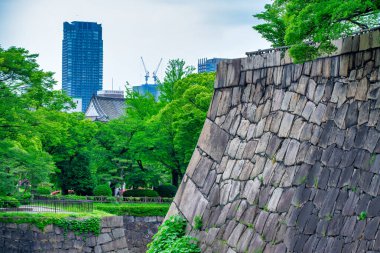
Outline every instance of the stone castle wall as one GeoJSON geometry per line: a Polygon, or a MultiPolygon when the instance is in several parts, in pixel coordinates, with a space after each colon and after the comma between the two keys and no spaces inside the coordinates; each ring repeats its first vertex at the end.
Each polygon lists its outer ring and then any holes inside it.
{"type": "Polygon", "coordinates": [[[380,31],[372,32],[345,38],[336,42],[338,49],[335,55],[300,64],[293,64],[287,54],[276,52],[240,59],[224,61],[218,65],[214,96],[200,137],[187,170],[168,215],[179,213],[189,221],[188,232],[199,238],[202,252],[335,252],[380,252],[380,83],[380,31]],[[195,216],[202,217],[203,226],[200,231],[193,228],[195,216]]]}
{"type": "Polygon", "coordinates": [[[105,252],[120,253],[142,253],[146,251],[146,246],[157,231],[158,226],[162,223],[163,217],[144,217],[122,216],[111,216],[102,219],[101,228],[101,232],[99,236],[90,235],[75,235],[75,233],[70,231],[65,235],[63,229],[57,226],[49,225],[42,231],[33,225],[29,224],[0,223],[0,253],[24,253],[39,252],[43,253],[62,252],[77,253],[88,252],[101,253],[105,252]]]}
{"type": "Polygon", "coordinates": [[[125,230],[129,253],[145,253],[147,249],[147,244],[151,242],[153,235],[157,233],[158,229],[162,222],[164,217],[155,216],[149,217],[143,217],[123,216],[125,230]]]}
{"type": "Polygon", "coordinates": [[[72,253],[89,252],[93,252],[97,253],[104,252],[108,252],[127,253],[128,251],[123,224],[123,217],[119,216],[104,217],[101,222],[101,232],[99,236],[97,236],[90,234],[84,236],[82,235],[75,235],[75,233],[70,231],[65,235],[64,231],[62,228],[52,225],[47,225],[43,231],[31,224],[0,223],[0,252],[5,253],[21,253],[42,252],[46,253],[57,252],[68,252],[72,253]]]}

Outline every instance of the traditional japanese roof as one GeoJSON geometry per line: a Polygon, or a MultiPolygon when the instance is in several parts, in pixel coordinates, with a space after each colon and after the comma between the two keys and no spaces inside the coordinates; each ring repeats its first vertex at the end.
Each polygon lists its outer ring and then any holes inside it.
{"type": "Polygon", "coordinates": [[[106,96],[93,95],[90,102],[85,114],[87,118],[89,118],[95,121],[101,121],[106,122],[113,119],[120,117],[125,114],[125,98],[106,97],[106,96]]]}

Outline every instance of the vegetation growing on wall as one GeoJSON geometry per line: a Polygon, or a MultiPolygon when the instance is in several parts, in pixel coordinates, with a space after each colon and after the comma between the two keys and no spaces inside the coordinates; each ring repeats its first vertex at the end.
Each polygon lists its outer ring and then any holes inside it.
{"type": "Polygon", "coordinates": [[[67,214],[45,213],[14,213],[10,212],[8,213],[0,213],[0,222],[5,223],[28,224],[32,224],[42,230],[48,225],[55,225],[63,229],[66,235],[68,231],[72,231],[79,235],[85,235],[88,233],[92,233],[99,236],[101,224],[101,215],[75,214],[67,214]]]}
{"type": "Polygon", "coordinates": [[[183,217],[179,216],[171,216],[160,226],[157,233],[153,236],[153,240],[148,246],[147,253],[196,253],[201,251],[197,245],[197,239],[185,235],[186,221],[183,217]]]}

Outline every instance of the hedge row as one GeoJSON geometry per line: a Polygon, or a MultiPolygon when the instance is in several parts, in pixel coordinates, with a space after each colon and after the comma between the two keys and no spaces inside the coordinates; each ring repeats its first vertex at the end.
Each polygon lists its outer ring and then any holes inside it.
{"type": "Polygon", "coordinates": [[[112,214],[120,216],[124,215],[137,216],[141,217],[146,216],[165,216],[169,209],[169,204],[142,204],[144,205],[138,204],[120,205],[100,204],[94,204],[94,209],[106,212],[112,214]]]}

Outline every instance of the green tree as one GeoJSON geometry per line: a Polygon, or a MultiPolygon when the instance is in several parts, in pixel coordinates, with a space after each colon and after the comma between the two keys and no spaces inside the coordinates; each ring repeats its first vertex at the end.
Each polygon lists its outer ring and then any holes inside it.
{"type": "Polygon", "coordinates": [[[139,159],[149,164],[155,164],[156,167],[160,166],[170,173],[173,185],[177,186],[185,171],[203,125],[211,98],[213,91],[214,73],[207,73],[205,74],[190,74],[183,78],[176,81],[170,91],[172,100],[166,103],[156,114],[151,116],[145,123],[144,131],[138,132],[132,141],[135,150],[139,159]]]}
{"type": "MultiPolygon", "coordinates": [[[[15,182],[26,179],[31,183],[33,188],[36,188],[39,182],[48,180],[49,175],[53,173],[55,168],[54,163],[52,158],[44,148],[40,135],[36,128],[41,125],[39,114],[41,110],[51,111],[64,109],[71,106],[70,99],[62,93],[52,90],[55,83],[53,77],[53,73],[42,71],[36,61],[38,55],[30,53],[25,49],[13,47],[6,49],[0,48],[0,159],[2,162],[0,166],[0,176],[7,179],[10,185],[15,186],[15,182]]],[[[11,186],[6,194],[11,193],[15,188],[11,186]]]]}
{"type": "Polygon", "coordinates": [[[190,74],[196,69],[192,66],[185,66],[185,61],[181,59],[172,59],[171,61],[170,59],[166,68],[164,80],[162,84],[159,87],[161,93],[160,96],[160,101],[167,102],[171,102],[174,98],[174,84],[178,81],[190,74]]]}
{"type": "Polygon", "coordinates": [[[253,27],[265,38],[272,43],[272,46],[280,46],[287,45],[291,47],[289,52],[292,58],[297,62],[313,59],[324,53],[332,53],[337,49],[331,42],[334,40],[358,30],[368,28],[379,25],[379,16],[380,0],[348,0],[344,1],[336,0],[274,0],[272,4],[265,6],[265,11],[253,16],[264,21],[264,23],[253,27]]]}

